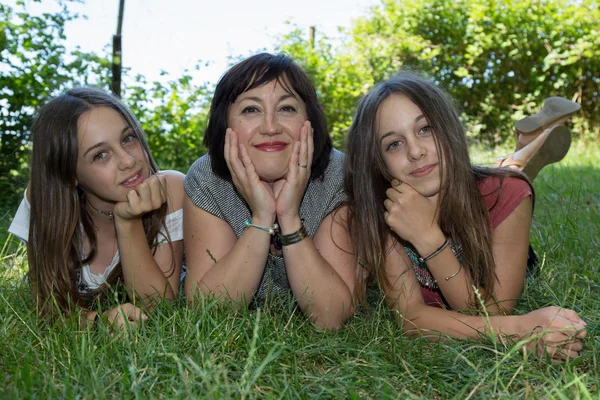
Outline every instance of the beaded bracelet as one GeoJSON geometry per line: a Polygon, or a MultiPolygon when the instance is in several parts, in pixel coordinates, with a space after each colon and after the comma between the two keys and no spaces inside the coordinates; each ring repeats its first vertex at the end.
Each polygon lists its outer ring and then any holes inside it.
{"type": "Polygon", "coordinates": [[[301,241],[308,236],[309,236],[302,220],[300,229],[295,232],[286,235],[280,234],[278,235],[282,246],[287,246],[295,244],[301,241]]]}
{"type": "Polygon", "coordinates": [[[244,225],[247,227],[253,227],[260,230],[268,233],[272,235],[276,234],[279,227],[277,223],[274,223],[272,227],[268,228],[267,228],[253,224],[251,219],[244,221],[244,225]]]}

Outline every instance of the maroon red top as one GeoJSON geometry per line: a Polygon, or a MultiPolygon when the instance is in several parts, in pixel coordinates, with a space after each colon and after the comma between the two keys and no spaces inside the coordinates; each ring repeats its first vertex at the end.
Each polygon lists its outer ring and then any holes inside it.
{"type": "MultiPolygon", "coordinates": [[[[521,179],[512,177],[504,178],[500,188],[500,178],[496,177],[490,177],[484,179],[478,184],[478,188],[482,195],[489,212],[493,229],[499,226],[517,207],[526,197],[532,196],[532,192],[528,183],[521,179]]],[[[444,307],[444,303],[442,293],[437,289],[432,289],[421,285],[421,291],[426,305],[444,307]]]]}

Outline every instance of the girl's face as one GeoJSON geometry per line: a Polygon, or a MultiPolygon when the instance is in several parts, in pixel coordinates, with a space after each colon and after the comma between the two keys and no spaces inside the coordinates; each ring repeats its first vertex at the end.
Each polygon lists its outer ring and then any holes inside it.
{"type": "Polygon", "coordinates": [[[307,119],[306,105],[296,93],[287,91],[276,81],[272,81],[264,85],[247,91],[239,95],[233,104],[229,108],[227,125],[239,135],[239,143],[245,145],[258,175],[263,181],[272,182],[283,178],[287,175],[289,162],[293,148],[294,142],[299,140],[301,128],[307,119]]]}
{"type": "Polygon", "coordinates": [[[149,177],[150,170],[149,163],[140,141],[135,132],[129,126],[121,114],[109,107],[95,107],[81,116],[78,122],[78,154],[76,171],[78,184],[85,192],[88,199],[93,207],[101,210],[110,211],[116,202],[125,201],[128,192],[149,177]]]}
{"type": "Polygon", "coordinates": [[[376,137],[377,145],[381,152],[387,170],[391,176],[411,186],[423,196],[430,197],[439,193],[441,182],[440,163],[433,131],[421,109],[406,96],[402,94],[393,94],[382,103],[378,111],[376,120],[377,126],[376,137]]]}

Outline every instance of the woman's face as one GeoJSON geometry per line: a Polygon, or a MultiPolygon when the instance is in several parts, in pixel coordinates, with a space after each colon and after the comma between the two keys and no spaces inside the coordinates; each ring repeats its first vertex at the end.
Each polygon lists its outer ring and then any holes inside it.
{"type": "Polygon", "coordinates": [[[440,190],[441,178],[441,169],[432,128],[419,107],[403,94],[393,94],[382,103],[377,113],[377,124],[376,139],[386,167],[391,176],[409,185],[422,195],[428,197],[438,194],[440,190]]]}
{"type": "Polygon", "coordinates": [[[239,136],[239,143],[245,145],[259,177],[265,182],[273,182],[283,178],[287,175],[289,162],[294,143],[299,140],[301,128],[307,119],[306,105],[295,92],[288,92],[276,81],[272,81],[264,85],[247,91],[238,96],[234,103],[230,105],[228,112],[228,127],[234,130],[239,136]]]}
{"type": "Polygon", "coordinates": [[[112,210],[114,203],[126,200],[127,193],[148,178],[150,172],[149,163],[139,138],[119,113],[111,108],[105,107],[95,107],[81,116],[78,122],[78,139],[77,180],[79,185],[86,193],[88,200],[95,208],[108,211],[112,210]]]}

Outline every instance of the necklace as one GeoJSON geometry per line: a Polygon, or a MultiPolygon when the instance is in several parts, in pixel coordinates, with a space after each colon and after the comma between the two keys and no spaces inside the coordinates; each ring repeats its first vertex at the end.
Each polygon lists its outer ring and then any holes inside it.
{"type": "Polygon", "coordinates": [[[111,211],[106,211],[100,210],[91,205],[92,204],[88,202],[88,205],[94,210],[99,213],[108,217],[111,222],[113,219],[114,213],[111,211]]]}

